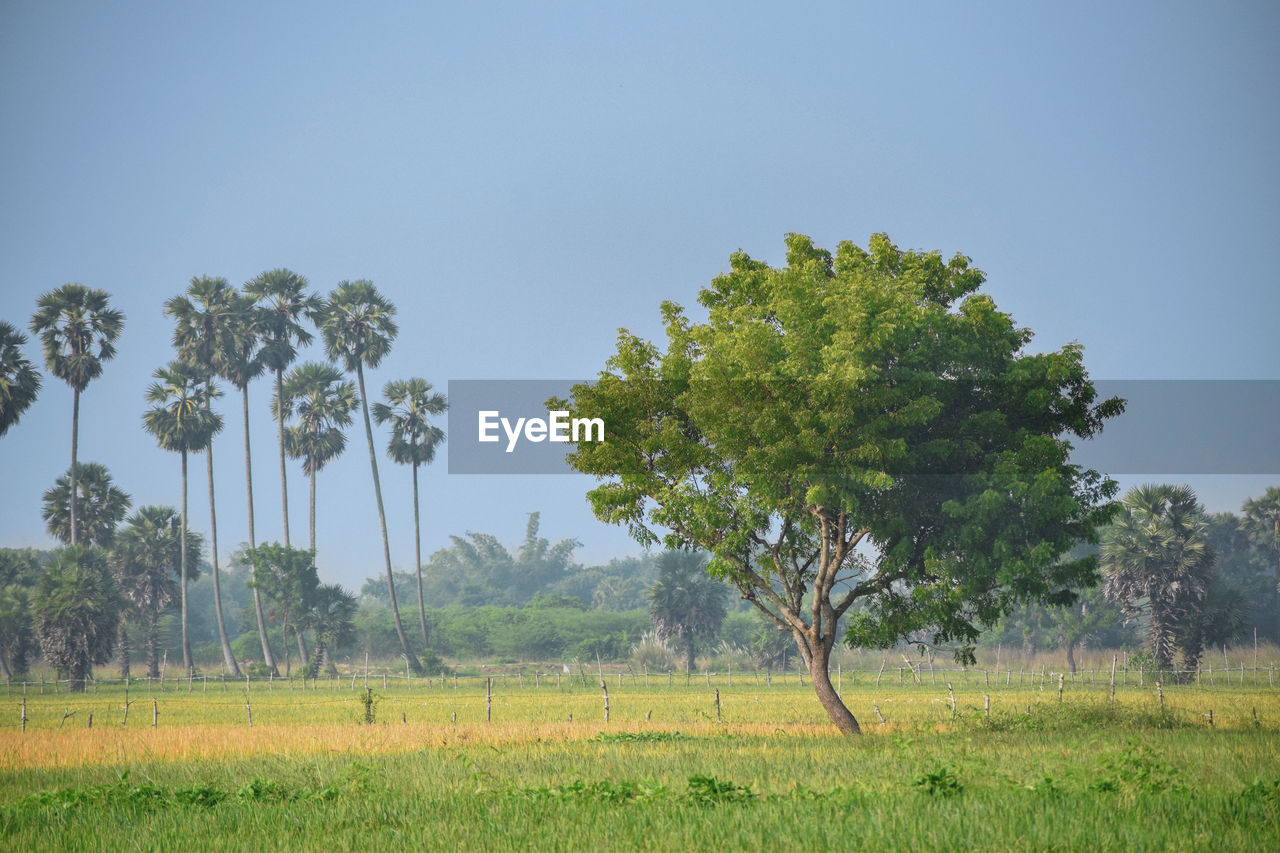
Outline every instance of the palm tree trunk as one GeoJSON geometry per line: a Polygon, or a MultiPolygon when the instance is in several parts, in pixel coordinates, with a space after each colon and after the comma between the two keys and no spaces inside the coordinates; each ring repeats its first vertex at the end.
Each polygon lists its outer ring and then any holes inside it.
{"type": "Polygon", "coordinates": [[[313,554],[313,561],[316,550],[316,485],[317,473],[314,467],[310,473],[309,498],[309,515],[310,543],[309,547],[313,554]]]}
{"type": "Polygon", "coordinates": [[[282,370],[276,370],[276,392],[277,410],[276,414],[281,482],[283,533],[283,543],[286,547],[290,547],[290,534],[286,458],[283,435],[282,384],[282,370]]]}
{"type": "Polygon", "coordinates": [[[415,540],[415,563],[421,632],[424,649],[428,644],[428,631],[425,616],[425,611],[420,544],[419,497],[418,474],[418,466],[416,462],[412,465],[413,497],[415,540]]]}
{"type": "Polygon", "coordinates": [[[125,621],[121,619],[118,626],[118,658],[122,680],[130,678],[130,653],[128,633],[125,621]]]}
{"type": "Polygon", "coordinates": [[[158,614],[154,607],[147,614],[146,627],[148,678],[159,678],[158,623],[158,614]]]}
{"type": "Polygon", "coordinates": [[[299,655],[300,667],[304,667],[304,676],[305,674],[305,667],[309,657],[302,631],[301,631],[296,624],[294,629],[298,647],[299,655]]]}
{"type": "Polygon", "coordinates": [[[213,459],[212,449],[213,443],[211,438],[206,450],[207,471],[210,513],[210,532],[213,588],[214,594],[215,614],[219,632],[220,643],[224,657],[224,663],[228,673],[236,677],[240,675],[239,668],[231,648],[225,625],[220,590],[220,574],[218,552],[213,459]]]}
{"type": "Polygon", "coordinates": [[[193,668],[188,631],[187,546],[187,522],[188,504],[187,495],[188,477],[187,452],[185,448],[181,453],[182,485],[182,495],[180,533],[180,576],[182,645],[184,668],[188,675],[193,674],[193,668]]]}
{"type": "Polygon", "coordinates": [[[380,483],[362,366],[358,362],[357,372],[363,417],[366,433],[382,537],[387,582],[394,623],[407,661],[413,674],[422,674],[421,665],[409,646],[400,617],[394,586],[384,505],[381,493],[380,483]]]}
{"type": "Polygon", "coordinates": [[[78,449],[78,418],[80,398],[80,393],[78,389],[73,389],[73,423],[71,449],[70,493],[70,545],[75,546],[78,542],[77,505],[78,479],[78,467],[77,463],[78,449]]]}
{"type": "MultiPolygon", "coordinates": [[[[256,547],[252,479],[249,421],[249,403],[247,382],[242,388],[244,437],[248,515],[248,534],[250,548],[256,547]]],[[[256,585],[253,590],[253,599],[264,664],[272,674],[278,674],[268,637],[260,593],[256,585]]],[[[255,570],[251,567],[251,579],[255,570]]]]}

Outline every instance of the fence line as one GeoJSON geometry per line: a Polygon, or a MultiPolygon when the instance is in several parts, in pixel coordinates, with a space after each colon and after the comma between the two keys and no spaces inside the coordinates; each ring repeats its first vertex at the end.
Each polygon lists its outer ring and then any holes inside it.
{"type": "MultiPolygon", "coordinates": [[[[1114,685],[1117,676],[1125,687],[1132,676],[1140,687],[1159,678],[1164,684],[1208,686],[1246,686],[1246,674],[1252,674],[1251,686],[1261,686],[1260,674],[1265,674],[1267,687],[1276,687],[1276,664],[1248,667],[1243,663],[1238,666],[1215,667],[1211,664],[1191,669],[1077,669],[1019,668],[1016,672],[1018,686],[1041,686],[1060,677],[1073,685],[1082,684],[1114,685]]],[[[525,688],[527,674],[534,689],[552,686],[558,688],[579,686],[590,687],[603,679],[615,681],[620,688],[626,684],[649,686],[651,676],[666,677],[667,686],[673,684],[674,669],[656,673],[617,672],[589,680],[585,673],[570,672],[566,679],[564,669],[538,669],[482,675],[454,673],[435,676],[418,676],[386,670],[376,672],[356,671],[350,681],[350,690],[363,689],[381,679],[383,690],[401,682],[410,687],[461,689],[461,684],[470,681],[483,685],[485,679],[499,680],[503,688],[514,682],[525,688]]],[[[329,675],[322,678],[265,676],[236,678],[208,675],[174,678],[143,676],[116,679],[84,678],[86,691],[97,691],[100,687],[145,685],[147,692],[222,692],[248,685],[291,691],[316,690],[340,685],[347,679],[329,675]]],[[[925,661],[908,661],[906,666],[896,667],[899,686],[936,686],[938,675],[968,685],[980,679],[985,687],[999,687],[1002,676],[1006,687],[1012,687],[1015,669],[939,668],[923,674],[915,665],[925,661]],[[927,685],[923,676],[931,676],[927,685]]],[[[712,687],[714,682],[734,686],[734,680],[759,686],[807,684],[807,669],[736,671],[730,667],[723,671],[706,670],[694,677],[686,672],[683,686],[692,686],[696,681],[712,687]]],[[[6,679],[6,696],[18,691],[23,695],[38,688],[40,693],[69,691],[73,679],[10,680],[6,679]]],[[[879,684],[885,668],[845,668],[839,663],[827,673],[839,691],[846,675],[855,688],[863,682],[862,676],[879,684]]]]}

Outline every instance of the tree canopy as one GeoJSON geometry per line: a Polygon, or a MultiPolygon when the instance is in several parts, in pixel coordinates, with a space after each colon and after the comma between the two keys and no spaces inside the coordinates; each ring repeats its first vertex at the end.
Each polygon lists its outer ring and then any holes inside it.
{"type": "Polygon", "coordinates": [[[668,344],[664,350],[622,329],[616,351],[596,383],[574,386],[571,401],[553,401],[576,416],[604,418],[607,441],[577,445],[569,464],[606,481],[588,494],[598,519],[627,526],[636,540],[710,551],[709,573],[735,583],[744,597],[794,637],[824,708],[842,732],[857,732],[859,725],[832,689],[826,670],[840,618],[848,613],[847,643],[884,648],[904,639],[956,644],[956,656],[967,661],[979,630],[1022,601],[1061,603],[1097,579],[1095,558],[1062,558],[1079,541],[1096,542],[1096,528],[1113,513],[1114,482],[1070,463],[1071,437],[1090,437],[1124,407],[1119,399],[1098,400],[1076,343],[1041,353],[1027,350],[1033,335],[978,291],[985,277],[961,255],[945,262],[938,252],[902,251],[881,233],[865,249],[844,241],[832,255],[801,235],[788,235],[787,266],[775,269],[740,252],[698,298],[709,318],[694,323],[676,303],[662,304],[668,344]]]}

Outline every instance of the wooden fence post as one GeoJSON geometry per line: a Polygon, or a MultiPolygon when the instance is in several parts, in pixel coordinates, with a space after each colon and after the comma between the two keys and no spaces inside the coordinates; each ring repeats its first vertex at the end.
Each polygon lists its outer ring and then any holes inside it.
{"type": "Polygon", "coordinates": [[[718,723],[722,722],[720,692],[717,687],[715,691],[715,703],[717,724],[718,723]]]}
{"type": "Polygon", "coordinates": [[[990,717],[990,699],[989,695],[984,695],[984,716],[990,717]]]}
{"type": "Polygon", "coordinates": [[[487,676],[486,681],[486,722],[491,722],[491,707],[492,695],[491,691],[492,685],[492,678],[487,676]]]}
{"type": "Polygon", "coordinates": [[[604,712],[604,720],[606,724],[609,722],[610,716],[610,711],[609,698],[606,681],[602,678],[600,684],[603,696],[604,712]]]}
{"type": "Polygon", "coordinates": [[[158,704],[157,700],[153,697],[153,729],[157,728],[158,724],[158,704]]]}
{"type": "Polygon", "coordinates": [[[1113,654],[1113,660],[1110,678],[1110,700],[1113,704],[1115,700],[1116,679],[1115,679],[1117,660],[1117,656],[1113,654]]]}
{"type": "Polygon", "coordinates": [[[21,714],[20,718],[21,722],[21,731],[25,732],[27,720],[26,707],[26,700],[24,696],[21,705],[21,714]]]}

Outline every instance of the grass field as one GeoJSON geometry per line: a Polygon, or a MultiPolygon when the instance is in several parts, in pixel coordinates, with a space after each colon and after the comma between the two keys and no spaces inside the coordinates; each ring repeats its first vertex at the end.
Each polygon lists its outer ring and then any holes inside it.
{"type": "Polygon", "coordinates": [[[1263,683],[1162,686],[1164,709],[1152,683],[1120,685],[1113,704],[1107,677],[1058,681],[1050,675],[998,678],[980,673],[924,675],[920,685],[893,670],[875,688],[874,675],[843,676],[844,696],[867,731],[861,739],[836,736],[805,683],[755,675],[671,680],[609,676],[609,722],[598,681],[495,679],[488,702],[485,679],[370,681],[374,723],[365,723],[364,682],[245,684],[195,681],[131,686],[128,722],[122,727],[124,689],[101,684],[83,695],[27,688],[25,732],[20,721],[23,697],[10,688],[0,726],[0,849],[522,849],[1082,849],[1280,849],[1280,690],[1263,683]]]}

